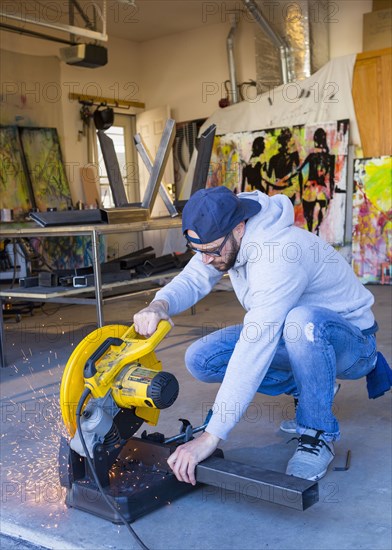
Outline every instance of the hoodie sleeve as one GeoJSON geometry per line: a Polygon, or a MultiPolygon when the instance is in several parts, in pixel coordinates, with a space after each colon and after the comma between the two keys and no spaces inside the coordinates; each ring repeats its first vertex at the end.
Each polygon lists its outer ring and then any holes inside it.
{"type": "Polygon", "coordinates": [[[207,427],[206,431],[222,439],[226,439],[230,431],[240,419],[253,398],[265,375],[271,363],[281,336],[285,319],[288,313],[298,302],[308,283],[308,278],[302,266],[298,264],[293,264],[280,259],[271,268],[271,264],[265,266],[265,271],[259,263],[249,264],[248,278],[252,301],[252,305],[244,318],[243,329],[227,367],[224,379],[218,392],[213,408],[213,415],[207,427]]]}
{"type": "Polygon", "coordinates": [[[208,294],[224,274],[211,266],[203,263],[201,254],[196,254],[179,274],[175,278],[156,293],[154,300],[165,300],[169,305],[169,316],[175,315],[191,307],[208,294]]]}

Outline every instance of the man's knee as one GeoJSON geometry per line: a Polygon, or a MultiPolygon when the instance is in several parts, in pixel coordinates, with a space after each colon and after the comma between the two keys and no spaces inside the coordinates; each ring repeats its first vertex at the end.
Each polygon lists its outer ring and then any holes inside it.
{"type": "Polygon", "coordinates": [[[286,317],[284,326],[283,335],[286,344],[294,343],[305,340],[312,343],[315,339],[315,333],[320,327],[321,322],[325,316],[323,313],[323,308],[312,306],[297,306],[291,310],[286,317]]]}
{"type": "Polygon", "coordinates": [[[204,355],[201,351],[200,341],[198,340],[189,346],[186,351],[185,356],[185,366],[192,376],[199,380],[203,380],[204,376],[203,375],[205,371],[205,360],[204,355]]]}

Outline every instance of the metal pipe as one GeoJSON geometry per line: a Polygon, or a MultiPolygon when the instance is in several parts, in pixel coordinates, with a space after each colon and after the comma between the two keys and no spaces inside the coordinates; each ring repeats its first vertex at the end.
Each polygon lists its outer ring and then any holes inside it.
{"type": "Polygon", "coordinates": [[[279,49],[280,54],[281,70],[283,84],[287,84],[291,79],[289,78],[288,57],[288,50],[285,46],[281,46],[279,49]]]}
{"type": "Polygon", "coordinates": [[[236,29],[237,25],[236,16],[233,17],[231,24],[231,28],[227,38],[227,49],[229,70],[231,89],[231,101],[233,104],[238,103],[237,81],[234,54],[234,36],[236,29]]]}
{"type": "Polygon", "coordinates": [[[255,21],[269,38],[275,47],[280,50],[281,71],[282,79],[284,84],[288,83],[290,74],[289,67],[289,48],[286,42],[272,27],[253,0],[243,0],[244,5],[248,11],[253,17],[255,21]]]}

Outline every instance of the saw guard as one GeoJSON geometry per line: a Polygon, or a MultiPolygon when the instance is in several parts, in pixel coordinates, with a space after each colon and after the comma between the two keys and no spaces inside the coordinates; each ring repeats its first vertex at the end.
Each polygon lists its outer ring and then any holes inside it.
{"type": "MultiPolygon", "coordinates": [[[[161,364],[157,359],[154,353],[155,348],[171,329],[171,324],[165,320],[161,320],[158,325],[157,330],[148,338],[139,335],[136,331],[134,325],[129,326],[121,325],[107,325],[92,332],[79,343],[71,355],[66,365],[63,375],[60,388],[60,405],[63,419],[71,438],[75,435],[77,429],[76,420],[76,410],[83,391],[87,387],[84,375],[84,369],[86,362],[103,342],[111,337],[124,339],[123,346],[127,343],[134,343],[134,352],[124,359],[125,363],[142,357],[144,365],[161,371],[161,364]]],[[[159,410],[142,407],[136,407],[135,413],[138,417],[155,426],[159,417],[159,410]]],[[[85,406],[90,399],[86,398],[85,406]]],[[[93,389],[92,394],[97,398],[93,389]]],[[[105,394],[110,389],[106,388],[105,394]]],[[[119,364],[121,369],[121,361],[119,364]]]]}
{"type": "MultiPolygon", "coordinates": [[[[60,389],[60,404],[63,420],[68,431],[71,437],[74,436],[77,428],[76,423],[76,409],[81,396],[85,387],[83,374],[85,363],[101,342],[110,337],[115,337],[120,338],[129,330],[130,326],[120,325],[106,325],[88,334],[76,347],[70,357],[66,365],[62,378],[60,389]]],[[[85,404],[88,402],[88,398],[85,404]]]]}

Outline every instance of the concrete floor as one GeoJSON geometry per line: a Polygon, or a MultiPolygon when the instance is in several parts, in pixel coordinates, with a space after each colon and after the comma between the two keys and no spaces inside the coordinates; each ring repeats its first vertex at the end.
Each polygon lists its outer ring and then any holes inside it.
{"type": "MultiPolygon", "coordinates": [[[[337,455],[333,466],[343,466],[348,448],[352,453],[351,468],[345,472],[330,471],[319,483],[320,501],[304,512],[210,488],[199,489],[136,521],[132,526],[150,549],[280,549],[391,549],[391,394],[375,400],[368,399],[364,380],[343,382],[335,401],[336,412],[341,422],[342,439],[336,446],[337,455]]],[[[11,318],[6,321],[7,358],[9,366],[1,371],[2,425],[1,448],[1,533],[48,548],[88,550],[138,548],[126,529],[74,509],[67,509],[64,503],[64,490],[59,485],[57,473],[57,457],[60,434],[65,434],[58,405],[59,385],[64,366],[75,345],[94,328],[95,308],[46,304],[43,309],[17,323],[11,318]]],[[[160,346],[158,353],[165,369],[174,373],[180,381],[180,396],[172,407],[162,412],[158,429],[167,436],[179,433],[179,417],[188,418],[194,426],[201,424],[218,387],[194,381],[183,366],[183,355],[188,343],[201,336],[204,330],[241,321],[243,313],[232,292],[214,292],[200,303],[194,316],[188,311],[176,318],[176,326],[160,346]]],[[[270,397],[258,394],[254,399],[253,416],[242,420],[222,447],[227,458],[283,472],[297,443],[278,430],[280,421],[293,411],[291,399],[286,396],[270,397]]],[[[391,362],[391,287],[369,286],[376,299],[375,312],[381,329],[378,338],[379,348],[391,362]]],[[[105,307],[105,323],[129,323],[133,314],[146,304],[142,298],[105,307]]],[[[0,539],[2,549],[15,548],[17,543],[4,536],[0,539]]]]}

